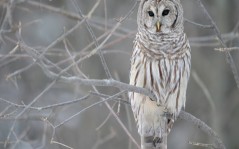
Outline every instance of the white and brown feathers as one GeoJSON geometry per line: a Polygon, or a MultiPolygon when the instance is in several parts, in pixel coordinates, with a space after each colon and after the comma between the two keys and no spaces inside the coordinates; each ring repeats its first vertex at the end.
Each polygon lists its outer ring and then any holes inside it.
{"type": "Polygon", "coordinates": [[[131,105],[138,127],[138,131],[141,137],[141,146],[143,149],[150,148],[167,148],[167,135],[171,128],[180,111],[185,105],[187,84],[189,79],[190,73],[191,60],[190,47],[186,36],[183,30],[183,11],[179,0],[143,0],[140,4],[138,14],[138,32],[136,36],[133,53],[131,61],[130,84],[133,85],[149,89],[156,95],[156,99],[151,99],[148,97],[141,94],[131,92],[129,96],[130,97],[131,105]]]}

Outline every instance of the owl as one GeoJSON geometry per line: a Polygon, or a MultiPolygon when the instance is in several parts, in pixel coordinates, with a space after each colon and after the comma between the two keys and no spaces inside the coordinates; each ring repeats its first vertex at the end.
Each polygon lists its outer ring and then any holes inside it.
{"type": "Polygon", "coordinates": [[[141,0],[138,11],[137,23],[138,25],[138,32],[135,39],[133,52],[131,60],[130,84],[139,87],[145,88],[153,92],[156,98],[154,99],[139,93],[131,92],[129,94],[129,98],[131,103],[131,107],[138,127],[138,132],[141,137],[141,149],[167,149],[167,136],[170,131],[182,108],[185,108],[187,86],[190,74],[191,62],[191,51],[189,43],[185,33],[184,32],[184,28],[183,9],[180,0],[141,0]]]}

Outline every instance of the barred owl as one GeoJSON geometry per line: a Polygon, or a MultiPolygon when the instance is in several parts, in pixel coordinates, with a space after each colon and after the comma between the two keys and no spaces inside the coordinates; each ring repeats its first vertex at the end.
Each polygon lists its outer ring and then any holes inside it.
{"type": "Polygon", "coordinates": [[[138,127],[138,132],[141,137],[141,149],[167,149],[167,136],[174,122],[177,118],[182,108],[185,107],[187,86],[190,74],[191,60],[191,52],[188,40],[184,32],[183,9],[180,0],[141,0],[138,12],[137,25],[138,23],[138,32],[135,39],[134,48],[131,60],[130,83],[132,85],[145,88],[151,90],[157,99],[151,99],[150,97],[130,91],[129,96],[133,113],[138,127]]]}

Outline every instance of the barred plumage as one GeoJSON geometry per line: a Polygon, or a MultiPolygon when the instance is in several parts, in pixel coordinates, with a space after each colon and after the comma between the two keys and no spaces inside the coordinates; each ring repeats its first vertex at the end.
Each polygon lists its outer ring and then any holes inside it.
{"type": "MultiPolygon", "coordinates": [[[[156,25],[150,28],[145,25],[148,23],[147,19],[140,17],[145,13],[151,9],[154,7],[160,11],[163,4],[166,8],[172,5],[178,6],[177,10],[181,11],[176,13],[182,13],[182,7],[181,6],[178,0],[162,0],[160,1],[148,0],[146,1],[142,1],[139,9],[138,18],[138,22],[139,30],[136,36],[133,53],[131,61],[130,84],[133,85],[149,89],[156,95],[156,100],[140,94],[131,92],[129,95],[131,101],[131,105],[138,127],[138,131],[141,136],[141,144],[142,148],[167,148],[165,141],[169,132],[181,109],[185,106],[187,85],[190,74],[191,60],[190,47],[186,36],[183,31],[183,23],[181,18],[172,19],[170,27],[172,31],[168,32],[167,26],[161,26],[161,30],[159,33],[156,25]],[[173,24],[178,25],[172,28],[173,24]]],[[[178,14],[176,16],[183,16],[178,14]]]]}

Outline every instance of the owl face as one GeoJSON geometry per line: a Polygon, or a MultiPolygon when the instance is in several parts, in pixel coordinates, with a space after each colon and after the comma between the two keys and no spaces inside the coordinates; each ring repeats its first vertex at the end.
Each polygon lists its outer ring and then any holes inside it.
{"type": "MultiPolygon", "coordinates": [[[[145,28],[144,29],[152,34],[158,34],[162,33],[166,34],[171,32],[177,30],[180,26],[178,19],[184,19],[179,17],[178,3],[175,2],[175,0],[147,0],[143,2],[141,15],[140,20],[141,27],[145,28]]],[[[181,27],[183,26],[182,24],[181,27]]]]}

